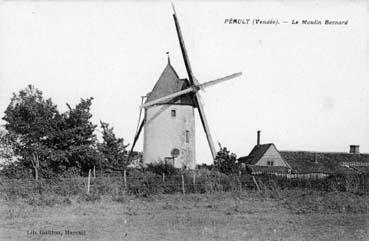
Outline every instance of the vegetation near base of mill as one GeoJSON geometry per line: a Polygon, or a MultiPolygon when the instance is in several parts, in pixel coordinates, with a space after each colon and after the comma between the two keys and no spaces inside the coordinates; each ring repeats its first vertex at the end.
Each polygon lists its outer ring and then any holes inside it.
{"type": "MultiPolygon", "coordinates": [[[[246,174],[241,175],[226,175],[220,172],[203,169],[195,171],[183,171],[172,169],[173,173],[165,175],[153,172],[159,170],[149,168],[143,171],[132,169],[127,172],[126,183],[122,176],[112,177],[108,176],[92,178],[89,193],[87,193],[87,178],[75,178],[41,179],[37,180],[31,179],[0,179],[0,192],[1,198],[10,201],[21,200],[30,205],[39,206],[70,205],[73,199],[78,202],[97,202],[107,198],[117,202],[125,202],[129,197],[148,198],[164,194],[172,194],[185,192],[185,194],[195,193],[206,194],[222,192],[234,193],[238,195],[256,192],[257,188],[250,175],[246,174]]],[[[309,213],[313,212],[322,213],[369,213],[369,190],[365,188],[368,184],[368,175],[333,176],[325,179],[309,180],[290,179],[268,175],[262,175],[255,178],[261,191],[258,191],[260,198],[272,199],[279,202],[294,213],[309,213]]]]}

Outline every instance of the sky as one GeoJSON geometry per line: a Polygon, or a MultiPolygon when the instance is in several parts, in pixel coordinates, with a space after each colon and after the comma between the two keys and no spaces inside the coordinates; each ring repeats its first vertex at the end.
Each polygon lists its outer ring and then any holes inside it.
{"type": "MultiPolygon", "coordinates": [[[[174,2],[194,74],[201,83],[237,72],[244,72],[241,77],[210,87],[201,94],[205,103],[205,111],[215,143],[219,142],[239,156],[247,155],[256,143],[256,131],[261,129],[261,143],[273,142],[279,150],[334,151],[347,152],[351,144],[360,145],[361,152],[369,152],[369,1],[283,1],[185,2],[174,2]],[[274,19],[284,23],[276,25],[226,24],[225,20],[230,18],[239,19],[274,19]],[[334,20],[348,20],[348,25],[324,25],[325,19],[334,20]],[[323,20],[323,25],[304,25],[300,23],[304,20],[323,20]],[[300,24],[291,24],[296,19],[300,24]]],[[[93,121],[96,125],[101,120],[109,123],[113,126],[117,136],[125,138],[125,143],[132,143],[137,123],[141,97],[151,91],[167,63],[166,51],[170,52],[171,63],[182,78],[187,77],[175,30],[170,2],[72,1],[61,2],[45,1],[0,2],[0,116],[2,117],[12,95],[30,84],[42,90],[46,98],[51,98],[61,111],[67,110],[65,102],[75,106],[81,98],[94,97],[92,108],[93,121]]],[[[196,147],[198,163],[211,163],[211,154],[198,116],[196,116],[196,147]]],[[[135,149],[142,150],[142,135],[135,149]]]]}

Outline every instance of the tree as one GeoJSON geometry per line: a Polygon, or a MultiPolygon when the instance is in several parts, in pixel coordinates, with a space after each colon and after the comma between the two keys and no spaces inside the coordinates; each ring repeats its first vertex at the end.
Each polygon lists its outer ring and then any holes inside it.
{"type": "Polygon", "coordinates": [[[237,158],[236,154],[230,152],[226,147],[221,147],[220,145],[220,151],[218,151],[217,156],[214,162],[214,166],[221,172],[226,174],[230,174],[235,173],[238,171],[239,167],[237,162],[237,158]]]}
{"type": "MultiPolygon", "coordinates": [[[[81,99],[79,103],[73,108],[67,103],[68,109],[65,113],[59,113],[57,106],[53,103],[51,99],[44,99],[42,92],[33,86],[29,85],[17,94],[13,94],[11,101],[6,110],[3,118],[6,122],[5,127],[7,140],[12,140],[12,147],[14,154],[20,156],[19,160],[12,165],[13,168],[17,166],[21,169],[28,169],[33,170],[34,176],[37,180],[39,176],[48,177],[61,175],[65,172],[70,172],[73,168],[73,174],[78,170],[80,175],[86,173],[95,166],[101,158],[98,150],[96,137],[94,133],[96,126],[91,121],[92,116],[91,111],[91,107],[93,98],[81,99]]],[[[107,146],[114,152],[121,153],[123,150],[118,148],[120,142],[124,148],[123,139],[116,139],[116,149],[112,148],[115,142],[108,141],[108,136],[115,138],[111,129],[106,126],[106,140],[107,146]]],[[[117,158],[119,163],[124,162],[117,158]]]]}
{"type": "Polygon", "coordinates": [[[21,157],[20,163],[26,167],[33,168],[35,179],[39,179],[39,173],[40,169],[47,166],[46,161],[50,153],[50,148],[48,144],[49,134],[56,130],[58,128],[57,121],[59,114],[56,106],[52,103],[51,99],[44,99],[42,92],[30,84],[28,87],[20,91],[18,95],[14,94],[5,112],[5,116],[3,118],[6,122],[5,127],[8,132],[7,137],[13,141],[14,151],[15,154],[21,157]]]}
{"type": "Polygon", "coordinates": [[[67,169],[71,167],[78,167],[83,173],[87,173],[89,169],[92,169],[97,163],[99,158],[96,143],[96,136],[94,133],[96,126],[90,121],[92,114],[90,113],[93,98],[83,99],[73,108],[67,103],[69,110],[63,114],[63,120],[61,123],[61,131],[58,135],[58,145],[57,150],[60,152],[55,152],[56,159],[60,161],[62,158],[63,167],[67,169]]]}
{"type": "Polygon", "coordinates": [[[3,162],[6,162],[11,161],[11,160],[14,156],[12,142],[9,138],[6,131],[5,130],[0,128],[0,165],[2,161],[3,162]]]}
{"type": "Polygon", "coordinates": [[[126,149],[129,145],[124,145],[124,139],[116,137],[113,131],[113,127],[109,127],[109,124],[101,121],[102,134],[103,142],[98,145],[98,149],[102,155],[104,160],[103,166],[109,169],[116,170],[125,170],[128,165],[128,157],[126,149]]]}

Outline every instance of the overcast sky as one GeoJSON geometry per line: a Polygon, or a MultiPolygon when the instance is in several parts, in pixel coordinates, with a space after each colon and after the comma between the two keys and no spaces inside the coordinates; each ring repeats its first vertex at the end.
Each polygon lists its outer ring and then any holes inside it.
{"type": "MultiPolygon", "coordinates": [[[[247,155],[256,142],[256,130],[262,130],[262,143],[274,142],[279,150],[347,151],[350,144],[359,144],[362,152],[369,152],[369,1],[344,1],[323,3],[319,1],[299,2],[286,1],[244,2],[175,2],[177,12],[195,76],[201,83],[236,72],[242,71],[244,76],[209,88],[203,95],[205,109],[215,143],[219,141],[239,156],[247,155]],[[230,25],[224,23],[226,18],[277,19],[288,23],[277,25],[230,25]],[[348,20],[348,25],[291,25],[292,19],[301,20],[348,20]]],[[[62,112],[67,109],[65,103],[76,104],[80,98],[94,97],[92,110],[94,124],[102,120],[112,124],[118,136],[125,138],[126,142],[131,144],[136,126],[141,96],[151,91],[167,62],[166,51],[170,51],[171,63],[182,78],[187,78],[174,26],[170,2],[96,2],[80,1],[63,3],[35,1],[31,2],[0,2],[0,109],[1,117],[13,94],[31,83],[44,92],[45,97],[51,97],[62,112]]],[[[197,116],[197,159],[199,163],[212,161],[201,124],[197,116]]],[[[142,151],[142,135],[136,149],[142,151]]]]}

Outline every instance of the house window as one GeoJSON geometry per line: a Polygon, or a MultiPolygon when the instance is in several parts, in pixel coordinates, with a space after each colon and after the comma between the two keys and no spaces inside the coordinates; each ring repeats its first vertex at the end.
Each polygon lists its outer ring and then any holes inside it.
{"type": "Polygon", "coordinates": [[[171,115],[172,117],[176,117],[176,110],[171,110],[171,115]]]}
{"type": "Polygon", "coordinates": [[[189,134],[190,134],[188,130],[187,129],[185,134],[187,135],[185,135],[186,141],[186,143],[189,143],[189,138],[190,140],[189,134]]]}
{"type": "Polygon", "coordinates": [[[269,160],[267,162],[267,166],[274,166],[274,162],[269,160]]]}

